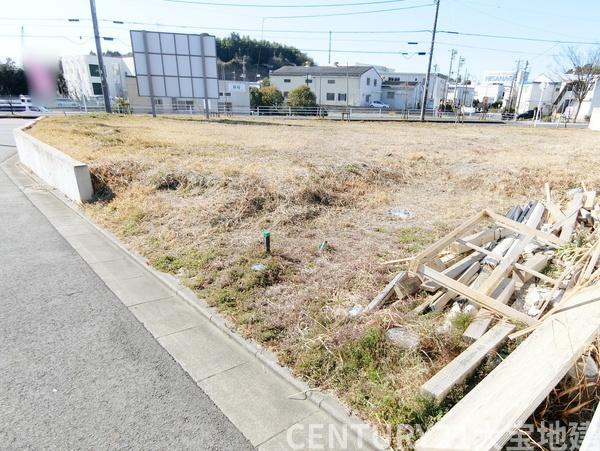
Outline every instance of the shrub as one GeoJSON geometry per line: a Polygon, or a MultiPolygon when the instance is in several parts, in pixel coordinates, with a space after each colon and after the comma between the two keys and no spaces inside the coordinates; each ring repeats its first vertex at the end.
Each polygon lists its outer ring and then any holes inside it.
{"type": "Polygon", "coordinates": [[[290,91],[288,98],[288,105],[291,107],[315,107],[317,104],[315,95],[308,86],[302,85],[290,91]]]}

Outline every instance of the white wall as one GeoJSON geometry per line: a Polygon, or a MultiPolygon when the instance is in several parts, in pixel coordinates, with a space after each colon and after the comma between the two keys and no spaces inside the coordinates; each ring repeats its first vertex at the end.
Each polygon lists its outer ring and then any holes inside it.
{"type": "Polygon", "coordinates": [[[504,85],[500,83],[480,83],[475,86],[475,96],[479,101],[483,102],[486,97],[488,98],[488,104],[494,103],[496,101],[503,98],[504,92],[504,85]]]}
{"type": "MultiPolygon", "coordinates": [[[[80,99],[85,95],[85,98],[102,97],[102,94],[94,94],[93,89],[93,83],[101,83],[101,77],[91,75],[89,65],[98,65],[98,59],[96,55],[80,55],[76,56],[66,56],[61,58],[65,80],[71,96],[80,99]]],[[[108,57],[104,56],[104,62],[109,92],[111,98],[128,96],[127,87],[126,76],[135,74],[132,57],[108,57]]]]}
{"type": "Polygon", "coordinates": [[[517,106],[517,113],[522,113],[537,108],[541,100],[541,109],[544,114],[551,114],[553,104],[560,92],[560,82],[545,83],[536,81],[524,84],[521,93],[520,102],[517,106]]]}
{"type": "MultiPolygon", "coordinates": [[[[312,81],[308,85],[316,97],[318,105],[337,106],[362,106],[361,99],[363,96],[361,92],[361,85],[366,83],[366,78],[362,81],[362,77],[328,76],[323,77],[315,76],[311,76],[309,80],[312,81]],[[348,100],[339,100],[339,94],[348,94],[348,100]],[[334,94],[334,100],[327,100],[327,93],[334,94]],[[329,83],[330,79],[334,83],[329,83]]],[[[268,78],[272,84],[285,95],[300,86],[306,85],[306,78],[304,75],[300,76],[288,76],[272,75],[268,78]],[[291,80],[285,83],[284,80],[291,80]]],[[[378,80],[378,89],[381,89],[381,82],[378,80]]]]}

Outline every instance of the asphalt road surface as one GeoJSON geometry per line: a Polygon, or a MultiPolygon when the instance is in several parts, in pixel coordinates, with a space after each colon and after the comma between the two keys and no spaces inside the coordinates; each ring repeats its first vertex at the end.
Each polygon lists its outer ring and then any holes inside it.
{"type": "MultiPolygon", "coordinates": [[[[0,168],[0,449],[154,449],[237,450],[252,449],[251,445],[205,394],[141,325],[0,168]]],[[[12,129],[26,122],[0,118],[0,162],[13,155],[12,129]]]]}

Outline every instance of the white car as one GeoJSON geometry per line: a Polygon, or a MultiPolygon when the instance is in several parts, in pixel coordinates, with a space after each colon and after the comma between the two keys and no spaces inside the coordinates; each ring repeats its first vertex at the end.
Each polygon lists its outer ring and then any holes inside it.
{"type": "Polygon", "coordinates": [[[389,105],[386,104],[380,101],[374,101],[369,104],[369,107],[373,108],[388,109],[389,109],[389,105]]]}

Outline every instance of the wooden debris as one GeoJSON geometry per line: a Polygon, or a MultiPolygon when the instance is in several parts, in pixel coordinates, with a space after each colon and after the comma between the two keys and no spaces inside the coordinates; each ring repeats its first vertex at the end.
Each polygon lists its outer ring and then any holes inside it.
{"type": "Polygon", "coordinates": [[[391,298],[395,292],[399,297],[412,294],[417,291],[420,283],[419,279],[413,276],[410,276],[406,271],[402,271],[397,274],[375,298],[367,306],[364,311],[367,312],[371,312],[378,309],[391,298]]]}
{"type": "Polygon", "coordinates": [[[566,310],[551,317],[541,325],[495,369],[460,401],[414,445],[417,451],[463,451],[467,450],[478,451],[500,449],[532,413],[569,370],[591,341],[595,339],[600,331],[600,303],[586,302],[600,297],[600,287],[589,287],[571,296],[567,305],[580,304],[578,308],[566,310]]]}
{"type": "Polygon", "coordinates": [[[596,451],[600,450],[600,406],[598,406],[593,416],[582,443],[578,451],[596,451]]]}
{"type": "MultiPolygon", "coordinates": [[[[434,298],[436,299],[432,299],[431,305],[431,309],[435,311],[439,311],[443,309],[447,304],[449,302],[454,299],[458,295],[454,292],[449,290],[434,298]]],[[[469,284],[479,270],[481,265],[477,260],[459,277],[457,281],[464,284],[469,284]]]]}
{"type": "Polygon", "coordinates": [[[451,362],[424,384],[421,388],[422,394],[432,397],[439,402],[443,400],[453,387],[463,382],[477,367],[488,354],[493,351],[506,340],[507,336],[514,330],[515,326],[507,323],[498,323],[477,341],[471,345],[451,362]]]}
{"type": "Polygon", "coordinates": [[[573,233],[579,212],[583,205],[583,193],[576,193],[573,198],[569,204],[566,214],[567,221],[563,224],[560,236],[561,241],[565,242],[569,242],[573,233]]]}

